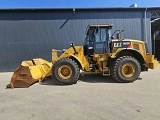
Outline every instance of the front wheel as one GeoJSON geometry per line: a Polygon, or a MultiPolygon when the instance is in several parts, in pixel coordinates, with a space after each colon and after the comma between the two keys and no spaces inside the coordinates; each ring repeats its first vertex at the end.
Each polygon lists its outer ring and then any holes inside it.
{"type": "Polygon", "coordinates": [[[141,67],[139,62],[137,61],[138,60],[130,56],[124,56],[122,57],[121,57],[114,61],[112,65],[111,72],[111,76],[116,80],[119,82],[127,83],[128,82],[132,82],[136,80],[139,76],[141,71],[141,67]]]}
{"type": "Polygon", "coordinates": [[[71,59],[67,58],[63,58],[65,59],[61,59],[56,62],[53,66],[52,71],[52,76],[55,83],[59,85],[69,85],[76,84],[79,77],[80,72],[79,69],[79,68],[76,62],[71,59]]]}

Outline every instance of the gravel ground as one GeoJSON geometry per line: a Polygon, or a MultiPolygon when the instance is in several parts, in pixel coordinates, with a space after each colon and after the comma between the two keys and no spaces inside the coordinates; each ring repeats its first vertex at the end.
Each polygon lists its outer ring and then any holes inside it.
{"type": "Polygon", "coordinates": [[[0,73],[0,120],[159,120],[160,118],[160,65],[157,69],[153,70],[149,70],[149,72],[145,72],[141,73],[140,78],[133,83],[119,83],[115,82],[112,78],[104,76],[92,74],[85,74],[80,79],[77,84],[68,86],[57,86],[53,83],[51,78],[45,79],[41,85],[37,83],[27,88],[9,89],[5,89],[5,86],[9,83],[12,73],[0,73]]]}

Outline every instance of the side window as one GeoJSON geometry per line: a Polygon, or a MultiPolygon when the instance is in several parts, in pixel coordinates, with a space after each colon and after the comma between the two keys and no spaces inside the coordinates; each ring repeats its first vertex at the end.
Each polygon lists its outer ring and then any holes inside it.
{"type": "Polygon", "coordinates": [[[101,31],[101,42],[105,42],[106,40],[107,30],[104,28],[102,28],[101,31]]]}
{"type": "Polygon", "coordinates": [[[106,37],[108,36],[106,36],[108,32],[106,28],[101,28],[97,31],[99,32],[96,32],[95,37],[95,41],[98,42],[105,42],[107,38],[106,37]]]}
{"type": "Polygon", "coordinates": [[[96,42],[100,42],[100,35],[101,37],[100,33],[100,29],[96,32],[95,36],[95,40],[96,42]]]}

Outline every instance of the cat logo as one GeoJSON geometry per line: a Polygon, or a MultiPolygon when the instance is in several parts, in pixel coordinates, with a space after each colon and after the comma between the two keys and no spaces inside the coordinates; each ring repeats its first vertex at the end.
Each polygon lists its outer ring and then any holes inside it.
{"type": "Polygon", "coordinates": [[[117,42],[115,43],[114,43],[113,47],[122,47],[122,42],[117,42]]]}

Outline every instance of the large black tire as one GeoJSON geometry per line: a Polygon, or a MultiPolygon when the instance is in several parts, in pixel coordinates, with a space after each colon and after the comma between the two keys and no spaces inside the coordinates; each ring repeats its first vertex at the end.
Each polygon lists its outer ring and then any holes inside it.
{"type": "Polygon", "coordinates": [[[134,82],[139,76],[141,71],[141,67],[139,62],[137,61],[138,60],[130,56],[124,56],[122,57],[121,57],[114,61],[112,65],[111,71],[111,75],[116,81],[124,83],[134,82]]]}
{"type": "Polygon", "coordinates": [[[59,85],[69,85],[76,84],[78,80],[80,72],[79,68],[76,62],[71,59],[67,58],[64,58],[59,60],[53,65],[52,72],[52,76],[55,83],[59,85]]]}

